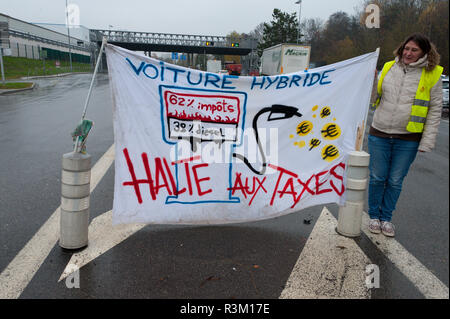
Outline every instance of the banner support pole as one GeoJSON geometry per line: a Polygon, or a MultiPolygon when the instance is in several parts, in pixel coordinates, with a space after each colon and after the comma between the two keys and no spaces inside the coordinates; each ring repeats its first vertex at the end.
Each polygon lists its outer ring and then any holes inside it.
{"type": "MultiPolygon", "coordinates": [[[[102,40],[102,44],[99,53],[93,75],[91,81],[87,97],[86,98],[84,107],[83,112],[81,118],[81,122],[84,120],[91,95],[95,78],[97,73],[98,73],[98,70],[105,45],[107,42],[105,35],[102,40]]],[[[75,153],[78,152],[79,136],[77,136],[77,138],[75,142],[74,151],[75,153]]]]}
{"type": "MultiPolygon", "coordinates": [[[[90,188],[91,166],[91,155],[82,151],[83,147],[78,151],[79,147],[80,135],[77,135],[73,152],[68,153],[63,155],[62,162],[61,195],[60,224],[60,237],[59,244],[62,248],[71,250],[83,248],[88,245],[88,235],[90,204],[90,188]]],[[[82,126],[90,99],[94,82],[100,63],[107,37],[103,37],[102,43],[97,60],[94,72],[91,81],[80,123],[80,130],[79,134],[83,134],[82,126]]],[[[83,140],[83,144],[85,143],[90,126],[83,140]]]]}
{"type": "MultiPolygon", "coordinates": [[[[346,202],[343,206],[339,206],[338,224],[336,228],[336,232],[341,235],[347,237],[359,237],[361,230],[365,196],[368,182],[370,155],[362,149],[370,107],[371,94],[370,93],[364,120],[357,130],[357,135],[355,143],[355,151],[350,152],[346,170],[347,174],[346,189],[346,202]]],[[[377,48],[376,53],[378,57],[380,49],[377,48]]],[[[373,91],[373,81],[371,86],[373,91]]]]}

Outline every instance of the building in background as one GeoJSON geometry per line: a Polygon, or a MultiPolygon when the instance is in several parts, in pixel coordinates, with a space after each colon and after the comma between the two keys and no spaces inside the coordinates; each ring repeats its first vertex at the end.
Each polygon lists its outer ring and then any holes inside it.
{"type": "MultiPolygon", "coordinates": [[[[0,13],[0,47],[10,49],[11,55],[15,57],[23,57],[33,59],[42,59],[41,52],[45,51],[45,58],[55,60],[69,60],[69,40],[66,25],[49,25],[29,23],[0,13]]],[[[72,62],[91,63],[94,50],[96,46],[93,46],[89,40],[89,29],[82,27],[70,29],[71,35],[70,39],[72,62]]]]}

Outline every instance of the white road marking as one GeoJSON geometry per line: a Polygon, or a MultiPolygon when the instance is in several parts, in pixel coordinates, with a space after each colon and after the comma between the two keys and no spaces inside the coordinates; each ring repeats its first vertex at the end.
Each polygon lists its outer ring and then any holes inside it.
{"type": "Polygon", "coordinates": [[[91,223],[89,227],[89,244],[85,249],[77,253],[73,254],[58,282],[70,275],[71,273],[80,268],[109,250],[147,225],[145,224],[122,224],[114,226],[112,224],[112,211],[109,211],[95,218],[91,223]]]}
{"type": "Polygon", "coordinates": [[[365,281],[366,277],[365,266],[372,263],[362,251],[353,239],[342,236],[336,233],[335,229],[337,225],[337,221],[325,207],[324,208],[312,231],[308,240],[303,249],[280,297],[281,299],[326,298],[344,298],[359,299],[370,298],[370,291],[366,286],[365,281]]]}
{"type": "MultiPolygon", "coordinates": [[[[365,266],[371,262],[352,239],[338,235],[335,231],[337,222],[325,206],[287,282],[286,286],[279,298],[370,298],[370,292],[365,286],[365,266]]],[[[0,275],[0,299],[7,299],[18,298],[31,280],[59,239],[59,227],[60,207],[58,207],[46,222],[3,271],[0,275]]],[[[377,241],[380,245],[376,245],[399,270],[417,287],[426,298],[449,298],[449,289],[422,264],[394,239],[370,233],[367,228],[369,217],[364,212],[362,230],[373,242],[377,241]]],[[[127,238],[144,227],[144,224],[136,224],[112,226],[111,219],[112,215],[110,211],[95,218],[89,228],[91,239],[88,248],[72,256],[69,264],[75,264],[80,268],[127,238]]],[[[93,191],[114,161],[114,143],[91,170],[91,192],[93,191]]],[[[70,269],[66,268],[59,280],[65,279],[70,273],[70,269]]]]}
{"type": "Polygon", "coordinates": [[[449,288],[443,283],[433,274],[418,260],[412,255],[399,243],[393,238],[388,238],[381,234],[373,234],[368,230],[369,218],[368,214],[364,212],[363,215],[362,230],[366,235],[390,261],[409,279],[426,298],[449,299],[449,288]]]}
{"type": "MultiPolygon", "coordinates": [[[[46,222],[16,256],[3,271],[0,275],[0,299],[13,299],[18,298],[37,272],[46,258],[57,242],[59,238],[60,216],[60,207],[58,207],[46,222]]],[[[90,191],[93,191],[114,161],[114,143],[108,150],[97,162],[91,170],[91,174],[90,191]]]]}

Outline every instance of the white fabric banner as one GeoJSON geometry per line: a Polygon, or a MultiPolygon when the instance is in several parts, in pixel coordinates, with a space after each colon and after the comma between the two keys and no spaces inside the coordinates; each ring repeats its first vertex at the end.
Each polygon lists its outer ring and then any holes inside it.
{"type": "Polygon", "coordinates": [[[329,203],[343,203],[345,198],[345,170],[347,154],[354,150],[358,127],[362,127],[367,114],[378,54],[374,52],[324,67],[284,75],[256,77],[227,75],[204,72],[162,62],[116,46],[108,44],[106,50],[113,104],[115,143],[115,185],[112,223],[211,224],[231,223],[260,220],[283,215],[314,205],[329,203]]]}

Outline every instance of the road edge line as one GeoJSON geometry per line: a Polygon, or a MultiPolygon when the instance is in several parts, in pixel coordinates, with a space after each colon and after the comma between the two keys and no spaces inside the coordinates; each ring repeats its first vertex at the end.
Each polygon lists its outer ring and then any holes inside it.
{"type": "MultiPolygon", "coordinates": [[[[18,299],[41,266],[59,239],[60,209],[60,205],[7,266],[0,275],[0,299],[18,299]]],[[[91,175],[90,192],[92,192],[106,173],[114,160],[114,143],[109,148],[96,163],[91,170],[91,175]]]]}
{"type": "Polygon", "coordinates": [[[368,229],[369,220],[370,218],[366,212],[363,212],[362,230],[365,234],[374,244],[394,265],[402,274],[406,276],[423,295],[428,299],[449,299],[449,288],[441,281],[415,257],[404,248],[398,241],[393,238],[388,238],[382,234],[373,234],[368,229]]]}

